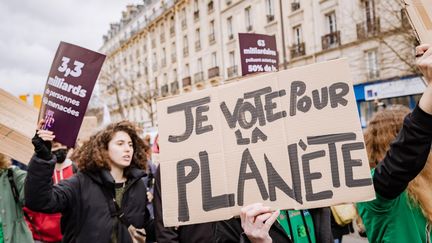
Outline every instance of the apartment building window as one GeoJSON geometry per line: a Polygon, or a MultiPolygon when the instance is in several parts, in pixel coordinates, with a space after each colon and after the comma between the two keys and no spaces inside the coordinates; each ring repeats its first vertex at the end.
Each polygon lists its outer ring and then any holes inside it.
{"type": "Polygon", "coordinates": [[[174,41],[171,46],[171,60],[173,63],[176,62],[176,46],[174,41]]]}
{"type": "Polygon", "coordinates": [[[293,27],[294,36],[294,40],[296,45],[300,45],[298,44],[302,43],[302,30],[301,25],[300,25],[293,27]]]}
{"type": "Polygon", "coordinates": [[[231,78],[237,76],[237,66],[235,64],[235,55],[234,51],[230,51],[232,52],[229,52],[229,63],[230,65],[227,70],[228,76],[228,78],[231,78]]]}
{"type": "Polygon", "coordinates": [[[198,27],[195,31],[195,39],[196,37],[195,46],[195,51],[197,51],[201,50],[200,30],[198,27]]]}
{"type": "Polygon", "coordinates": [[[246,8],[245,9],[245,19],[246,29],[247,31],[251,31],[252,29],[251,11],[251,7],[250,6],[246,8]]]}
{"type": "Polygon", "coordinates": [[[234,38],[233,28],[232,17],[228,17],[227,20],[227,27],[228,39],[231,40],[234,38]]]}
{"type": "Polygon", "coordinates": [[[299,9],[300,9],[300,1],[298,0],[293,0],[291,3],[291,11],[293,12],[299,9]]]}
{"type": "Polygon", "coordinates": [[[166,65],[166,49],[164,48],[162,48],[162,59],[161,64],[164,68],[166,65]]]}
{"type": "Polygon", "coordinates": [[[195,73],[194,77],[194,81],[195,83],[202,82],[204,80],[203,73],[203,69],[202,58],[198,58],[197,61],[197,73],[195,73]]]}
{"type": "Polygon", "coordinates": [[[377,50],[375,49],[371,50],[369,50],[365,52],[366,59],[367,71],[368,79],[375,79],[379,77],[379,68],[377,50]]]}
{"type": "Polygon", "coordinates": [[[293,46],[290,48],[291,58],[293,58],[305,55],[305,43],[303,42],[302,33],[302,29],[301,25],[300,25],[293,27],[293,46]]]}
{"type": "Polygon", "coordinates": [[[274,19],[274,0],[265,0],[266,5],[267,21],[268,22],[272,22],[274,19]]]}
{"type": "Polygon", "coordinates": [[[184,57],[188,56],[189,52],[188,43],[188,39],[186,34],[183,38],[183,56],[186,56],[184,57]]]}
{"type": "Polygon", "coordinates": [[[375,4],[374,0],[364,0],[365,12],[365,17],[366,21],[370,21],[374,19],[375,17],[375,4]]]}
{"type": "Polygon", "coordinates": [[[177,69],[174,68],[173,71],[173,80],[176,81],[177,81],[177,69]]]}
{"type": "Polygon", "coordinates": [[[214,51],[211,55],[211,62],[212,66],[210,67],[216,67],[217,65],[217,53],[215,52],[214,51]]]}
{"type": "Polygon", "coordinates": [[[325,16],[327,23],[328,34],[329,33],[333,33],[337,31],[336,16],[335,12],[331,12],[325,16]]]}
{"type": "Polygon", "coordinates": [[[215,25],[214,20],[211,20],[209,24],[209,43],[210,45],[214,43],[215,43],[216,40],[215,35],[215,25]]]}
{"type": "Polygon", "coordinates": [[[183,30],[186,29],[187,25],[187,21],[186,10],[184,7],[181,11],[181,25],[183,30]]]}
{"type": "Polygon", "coordinates": [[[199,18],[199,4],[198,0],[194,0],[194,15],[193,13],[194,17],[194,19],[196,22],[199,18]]]}
{"type": "Polygon", "coordinates": [[[191,76],[190,75],[189,64],[185,64],[185,70],[184,74],[185,72],[185,77],[191,76]]]}
{"type": "Polygon", "coordinates": [[[340,37],[340,31],[337,30],[336,16],[336,12],[331,12],[325,15],[326,32],[327,31],[328,32],[326,35],[322,36],[322,49],[324,50],[336,47],[340,45],[341,44],[340,37]]]}
{"type": "Polygon", "coordinates": [[[229,52],[229,60],[230,66],[234,66],[235,64],[235,55],[234,51],[230,51],[232,52],[229,52]]]}

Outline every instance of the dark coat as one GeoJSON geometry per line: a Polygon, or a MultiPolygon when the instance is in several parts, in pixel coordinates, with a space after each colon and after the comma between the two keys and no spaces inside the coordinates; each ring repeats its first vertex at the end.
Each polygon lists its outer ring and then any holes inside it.
{"type": "MultiPolygon", "coordinates": [[[[69,179],[61,181],[58,185],[53,185],[52,180],[52,176],[55,164],[55,160],[47,161],[34,156],[29,164],[28,173],[25,185],[25,198],[26,206],[32,210],[47,213],[51,213],[62,212],[62,217],[61,226],[64,237],[62,242],[81,242],[85,243],[92,242],[97,242],[106,243],[111,242],[111,235],[115,224],[119,232],[118,237],[118,243],[127,243],[132,242],[131,238],[125,225],[119,222],[117,217],[110,210],[109,203],[111,203],[115,194],[115,183],[109,171],[105,170],[96,173],[84,172],[79,172],[69,179]]],[[[149,218],[149,214],[146,206],[147,202],[146,187],[141,179],[145,174],[142,170],[136,169],[131,169],[128,175],[128,180],[122,201],[122,208],[125,217],[128,222],[137,228],[145,228],[148,234],[147,239],[152,240],[155,235],[151,235],[153,223],[149,218]]]]}
{"type": "MultiPolygon", "coordinates": [[[[250,242],[247,237],[243,232],[239,218],[235,218],[229,220],[217,222],[215,226],[215,232],[216,242],[221,243],[230,243],[239,242],[243,243],[250,242]]],[[[329,208],[319,208],[315,209],[308,209],[313,219],[316,241],[320,243],[333,243],[333,239],[331,231],[331,212],[329,208]]],[[[274,243],[283,243],[292,242],[282,227],[278,222],[275,222],[270,229],[269,233],[274,243]]]]}
{"type": "Polygon", "coordinates": [[[171,227],[164,227],[163,223],[162,204],[161,194],[160,171],[158,167],[155,177],[155,181],[154,196],[153,202],[155,213],[155,225],[157,240],[158,243],[205,243],[210,243],[214,242],[213,234],[214,230],[213,227],[213,223],[207,223],[181,226],[177,228],[171,227]]]}

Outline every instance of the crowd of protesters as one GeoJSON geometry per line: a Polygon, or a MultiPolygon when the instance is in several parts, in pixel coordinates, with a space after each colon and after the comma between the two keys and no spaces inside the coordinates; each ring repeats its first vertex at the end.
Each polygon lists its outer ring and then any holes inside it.
{"type": "Polygon", "coordinates": [[[96,133],[74,150],[54,141],[55,133],[42,129],[44,121],[40,121],[35,135],[32,140],[35,153],[25,170],[12,165],[11,160],[0,153],[0,243],[108,242],[123,243],[158,242],[162,243],[185,242],[244,242],[263,243],[270,242],[325,243],[342,242],[342,235],[352,232],[352,223],[363,226],[369,242],[431,242],[432,204],[432,156],[430,156],[432,136],[432,48],[428,44],[416,47],[417,65],[428,84],[417,106],[412,112],[407,108],[399,106],[390,106],[379,110],[371,120],[365,132],[365,142],[377,199],[355,205],[361,218],[341,226],[330,207],[303,210],[274,210],[260,202],[243,207],[239,217],[223,221],[168,228],[163,226],[160,174],[157,164],[152,161],[152,152],[159,152],[157,137],[152,145],[150,137],[141,139],[133,123],[126,121],[111,124],[96,133]]]}

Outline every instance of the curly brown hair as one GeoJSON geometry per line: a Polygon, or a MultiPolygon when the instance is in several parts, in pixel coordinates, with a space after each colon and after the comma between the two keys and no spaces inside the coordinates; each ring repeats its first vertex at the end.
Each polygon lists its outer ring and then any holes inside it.
{"type": "Polygon", "coordinates": [[[89,140],[84,142],[80,148],[74,153],[74,161],[77,162],[79,170],[82,171],[96,172],[105,169],[110,170],[111,168],[110,163],[112,162],[108,154],[108,144],[117,132],[122,131],[128,134],[131,138],[134,150],[131,164],[123,170],[126,176],[130,168],[137,168],[146,170],[146,162],[147,160],[144,149],[144,142],[138,135],[134,124],[128,121],[120,121],[122,122],[113,123],[109,125],[103,130],[91,136],[89,140]]]}
{"type": "Polygon", "coordinates": [[[392,106],[384,110],[377,112],[370,121],[364,135],[365,141],[369,162],[371,168],[375,168],[380,161],[384,158],[386,153],[390,147],[391,142],[395,139],[402,127],[404,118],[411,110],[405,106],[401,105],[395,105],[397,106],[392,106]]]}

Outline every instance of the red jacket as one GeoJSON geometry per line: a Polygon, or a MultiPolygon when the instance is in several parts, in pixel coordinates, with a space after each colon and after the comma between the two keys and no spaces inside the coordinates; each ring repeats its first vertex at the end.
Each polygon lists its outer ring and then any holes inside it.
{"type": "MultiPolygon", "coordinates": [[[[28,225],[32,233],[35,240],[46,242],[58,242],[62,241],[62,235],[60,225],[61,213],[51,214],[46,214],[32,211],[25,207],[24,210],[29,216],[31,222],[28,222],[27,217],[26,220],[28,225]]],[[[74,174],[74,168],[72,164],[71,160],[67,159],[62,163],[56,165],[52,179],[54,184],[56,184],[60,181],[66,179],[70,177],[74,174]]]]}

